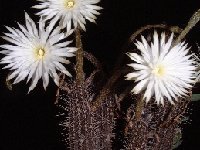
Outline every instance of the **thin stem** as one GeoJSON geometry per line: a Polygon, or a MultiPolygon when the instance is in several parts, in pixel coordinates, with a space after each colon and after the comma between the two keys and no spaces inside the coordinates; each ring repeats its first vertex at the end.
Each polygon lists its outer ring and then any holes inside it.
{"type": "Polygon", "coordinates": [[[119,96],[117,102],[118,103],[120,104],[124,99],[125,97],[126,99],[126,97],[130,92],[133,88],[132,86],[128,86],[119,96]]]}
{"type": "Polygon", "coordinates": [[[100,105],[105,99],[106,101],[107,96],[109,95],[111,91],[110,87],[112,87],[112,86],[115,82],[121,75],[121,73],[119,70],[118,73],[114,74],[111,79],[112,80],[108,80],[107,84],[106,84],[100,92],[100,93],[97,97],[95,101],[92,103],[93,111],[95,111],[100,105]]]}
{"type": "Polygon", "coordinates": [[[187,26],[185,28],[178,37],[177,40],[176,40],[174,45],[175,45],[181,42],[181,40],[185,38],[185,37],[189,32],[200,20],[200,8],[198,11],[194,13],[192,17],[190,19],[187,26]]]}
{"type": "Polygon", "coordinates": [[[61,90],[65,80],[65,74],[61,73],[59,75],[59,80],[60,78],[59,82],[59,86],[56,93],[56,102],[55,100],[54,104],[58,104],[60,92],[60,88],[61,90]]]}
{"type": "Polygon", "coordinates": [[[76,82],[79,86],[80,85],[83,83],[84,79],[83,63],[83,50],[81,38],[80,30],[77,28],[75,32],[76,36],[76,46],[78,49],[76,53],[76,82]]]}
{"type": "Polygon", "coordinates": [[[10,80],[8,80],[8,76],[11,74],[9,73],[6,79],[6,82],[5,83],[7,87],[11,92],[12,90],[12,84],[10,80]]]}
{"type": "Polygon", "coordinates": [[[97,70],[101,70],[102,72],[102,67],[100,63],[97,58],[92,55],[92,54],[85,51],[83,53],[84,58],[86,58],[90,63],[94,65],[94,68],[95,66],[97,70]]]}
{"type": "Polygon", "coordinates": [[[138,99],[136,105],[136,109],[135,113],[136,111],[135,118],[137,120],[139,120],[141,117],[144,106],[144,100],[142,99],[142,95],[141,98],[138,99]]]}

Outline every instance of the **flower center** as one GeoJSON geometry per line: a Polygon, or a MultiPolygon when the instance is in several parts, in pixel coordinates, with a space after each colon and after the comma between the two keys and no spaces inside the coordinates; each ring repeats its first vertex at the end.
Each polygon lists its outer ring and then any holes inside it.
{"type": "Polygon", "coordinates": [[[157,76],[163,76],[165,74],[165,70],[164,66],[160,65],[158,66],[156,66],[152,71],[152,73],[156,75],[157,76]]]}
{"type": "Polygon", "coordinates": [[[65,0],[65,6],[70,9],[71,8],[73,8],[75,4],[75,0],[65,0]]]}
{"type": "Polygon", "coordinates": [[[41,48],[40,48],[36,50],[36,54],[37,58],[42,59],[44,57],[45,53],[45,49],[41,48]]]}

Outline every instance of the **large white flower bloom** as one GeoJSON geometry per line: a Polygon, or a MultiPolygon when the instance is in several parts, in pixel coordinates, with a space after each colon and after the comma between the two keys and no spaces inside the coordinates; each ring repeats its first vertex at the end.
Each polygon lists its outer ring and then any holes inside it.
{"type": "Polygon", "coordinates": [[[177,101],[177,97],[187,96],[190,88],[194,82],[195,78],[194,74],[195,72],[194,60],[191,59],[192,55],[188,55],[189,49],[185,43],[180,43],[172,47],[173,35],[172,33],[170,37],[166,43],[166,39],[165,33],[161,33],[161,41],[156,31],[153,36],[153,42],[150,46],[146,39],[142,36],[141,38],[142,42],[138,41],[135,44],[140,51],[141,55],[136,54],[138,53],[130,53],[128,54],[131,59],[136,62],[129,64],[134,70],[134,72],[130,73],[126,76],[128,80],[135,80],[136,84],[132,91],[136,94],[140,93],[140,92],[144,91],[144,100],[149,101],[154,94],[155,100],[158,104],[164,104],[164,98],[166,97],[168,101],[174,104],[173,100],[177,101]]]}
{"type": "Polygon", "coordinates": [[[4,39],[11,43],[9,44],[5,44],[0,46],[0,47],[4,49],[0,51],[2,53],[6,55],[0,62],[8,65],[3,68],[9,68],[13,72],[8,76],[8,80],[15,78],[13,85],[23,80],[27,77],[27,83],[32,77],[32,83],[30,87],[29,86],[29,91],[33,90],[36,86],[39,79],[42,78],[45,90],[49,83],[49,75],[51,76],[56,84],[57,86],[59,83],[59,78],[56,70],[58,70],[71,77],[71,75],[65,68],[61,63],[68,64],[70,60],[66,60],[66,57],[70,57],[74,56],[74,53],[77,49],[73,47],[65,47],[73,41],[66,41],[66,36],[64,33],[60,33],[60,29],[56,28],[54,30],[50,30],[48,25],[45,29],[45,24],[42,18],[39,22],[39,29],[37,29],[36,25],[30,17],[26,13],[25,15],[26,23],[25,27],[19,24],[19,29],[12,28],[6,27],[10,33],[5,33],[4,39]]]}
{"type": "Polygon", "coordinates": [[[54,25],[59,19],[60,21],[60,25],[63,27],[67,27],[68,30],[71,29],[72,21],[75,29],[78,25],[84,30],[86,30],[85,27],[86,22],[85,19],[89,20],[91,22],[95,22],[96,16],[94,15],[99,15],[101,14],[97,11],[101,9],[103,9],[95,4],[100,3],[100,0],[36,0],[40,2],[42,2],[38,5],[33,6],[33,8],[39,9],[43,9],[42,10],[36,14],[44,16],[46,19],[47,20],[51,19],[51,21],[54,25]]]}

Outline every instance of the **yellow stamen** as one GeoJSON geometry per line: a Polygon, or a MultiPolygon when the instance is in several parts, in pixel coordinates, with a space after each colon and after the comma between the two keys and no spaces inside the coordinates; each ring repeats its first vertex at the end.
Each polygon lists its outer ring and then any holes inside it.
{"type": "Polygon", "coordinates": [[[70,9],[71,8],[73,8],[75,4],[75,1],[73,0],[65,0],[65,6],[70,9]]]}
{"type": "Polygon", "coordinates": [[[36,50],[36,56],[40,59],[42,59],[44,57],[45,53],[45,49],[41,48],[40,48],[36,50]]]}
{"type": "Polygon", "coordinates": [[[164,66],[160,65],[156,67],[152,70],[152,73],[158,76],[163,76],[165,74],[165,70],[164,66]]]}

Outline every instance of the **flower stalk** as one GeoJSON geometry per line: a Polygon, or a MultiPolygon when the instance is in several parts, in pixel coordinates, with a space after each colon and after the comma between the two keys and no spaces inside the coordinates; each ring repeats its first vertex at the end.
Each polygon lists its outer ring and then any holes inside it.
{"type": "Polygon", "coordinates": [[[78,28],[75,30],[76,42],[76,46],[78,49],[76,53],[76,82],[79,86],[80,85],[83,83],[84,79],[83,63],[83,50],[80,31],[78,28]]]}
{"type": "Polygon", "coordinates": [[[137,100],[135,114],[136,112],[135,117],[135,119],[138,120],[141,118],[142,113],[144,105],[144,100],[142,98],[141,96],[141,98],[137,100]]]}
{"type": "Polygon", "coordinates": [[[200,8],[198,11],[193,14],[193,15],[190,19],[187,26],[185,28],[178,37],[174,45],[175,45],[180,42],[181,42],[181,40],[185,38],[185,37],[189,32],[200,20],[200,8]]]}

